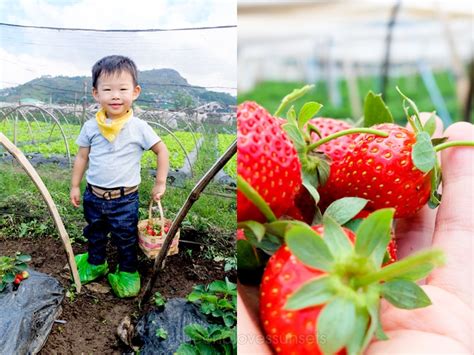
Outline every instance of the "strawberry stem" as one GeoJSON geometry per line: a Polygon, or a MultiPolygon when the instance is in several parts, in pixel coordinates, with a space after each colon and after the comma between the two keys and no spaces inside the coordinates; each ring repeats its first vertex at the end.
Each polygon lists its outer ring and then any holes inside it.
{"type": "Polygon", "coordinates": [[[472,141],[453,141],[449,142],[446,142],[434,147],[435,151],[438,152],[444,149],[456,146],[474,146],[474,142],[472,141]]]}
{"type": "Polygon", "coordinates": [[[367,128],[352,128],[346,130],[340,131],[325,137],[325,138],[321,139],[307,147],[308,151],[311,151],[315,149],[321,145],[326,143],[334,139],[342,136],[351,134],[364,133],[373,134],[378,136],[387,137],[388,133],[383,131],[367,128]]]}
{"type": "Polygon", "coordinates": [[[305,95],[308,91],[314,87],[314,85],[305,85],[305,86],[299,89],[295,89],[289,94],[284,97],[281,102],[277,110],[275,112],[273,116],[278,117],[288,104],[300,98],[305,95]]]}
{"type": "Polygon", "coordinates": [[[368,274],[355,280],[354,285],[357,288],[371,284],[376,282],[385,281],[398,277],[403,277],[403,275],[417,268],[418,266],[429,263],[439,266],[444,263],[444,255],[442,251],[438,250],[428,250],[430,251],[425,251],[415,254],[395,263],[389,265],[377,271],[368,274]]]}
{"type": "Polygon", "coordinates": [[[277,220],[277,219],[273,212],[260,194],[246,181],[239,175],[237,177],[237,184],[238,190],[242,192],[248,200],[250,200],[260,211],[266,218],[269,222],[273,222],[277,220]]]}

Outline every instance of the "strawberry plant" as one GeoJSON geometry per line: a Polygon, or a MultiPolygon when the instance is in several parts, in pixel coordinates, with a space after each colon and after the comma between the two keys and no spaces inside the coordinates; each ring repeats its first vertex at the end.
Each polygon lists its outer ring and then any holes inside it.
{"type": "Polygon", "coordinates": [[[29,277],[29,273],[27,271],[27,263],[31,261],[31,257],[25,254],[21,254],[21,252],[17,252],[13,257],[4,256],[0,256],[0,293],[7,287],[8,284],[20,285],[21,281],[29,277]]]}
{"type": "Polygon", "coordinates": [[[196,285],[188,296],[188,300],[199,305],[201,313],[207,316],[211,324],[206,327],[195,323],[188,325],[184,328],[185,333],[191,338],[190,342],[181,344],[176,353],[177,355],[196,354],[237,354],[236,326],[237,314],[236,304],[237,290],[236,285],[227,279],[223,280],[218,280],[214,281],[208,285],[196,285]]]}

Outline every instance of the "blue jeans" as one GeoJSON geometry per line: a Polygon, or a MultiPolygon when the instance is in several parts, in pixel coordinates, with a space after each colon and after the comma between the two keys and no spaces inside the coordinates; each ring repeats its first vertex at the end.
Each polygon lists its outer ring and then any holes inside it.
{"type": "Polygon", "coordinates": [[[139,204],[138,191],[116,199],[107,200],[96,196],[87,187],[84,193],[83,198],[84,215],[88,225],[84,228],[83,233],[88,240],[88,261],[90,264],[97,265],[103,264],[106,260],[107,236],[110,232],[113,244],[118,248],[118,255],[119,271],[132,272],[137,271],[137,249],[138,231],[137,227],[138,221],[138,208],[139,204]]]}

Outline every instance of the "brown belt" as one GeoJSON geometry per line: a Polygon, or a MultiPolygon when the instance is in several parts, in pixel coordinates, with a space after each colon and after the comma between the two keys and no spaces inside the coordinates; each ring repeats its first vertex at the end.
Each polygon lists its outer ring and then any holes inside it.
{"type": "Polygon", "coordinates": [[[107,189],[92,185],[88,184],[87,185],[92,193],[96,196],[107,200],[116,199],[130,194],[137,191],[138,189],[138,185],[136,186],[127,187],[123,187],[111,189],[107,189]]]}

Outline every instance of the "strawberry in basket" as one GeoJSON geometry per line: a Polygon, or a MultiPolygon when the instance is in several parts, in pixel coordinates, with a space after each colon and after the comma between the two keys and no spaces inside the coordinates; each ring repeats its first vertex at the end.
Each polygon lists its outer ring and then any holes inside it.
{"type": "MultiPolygon", "coordinates": [[[[161,236],[161,225],[159,224],[155,224],[153,225],[147,225],[146,227],[146,231],[148,235],[155,236],[161,236]]],[[[169,225],[167,224],[165,224],[164,229],[164,233],[166,234],[169,230],[169,225]]]]}

